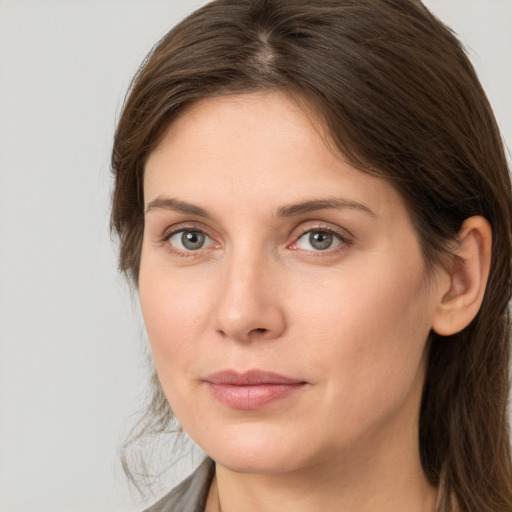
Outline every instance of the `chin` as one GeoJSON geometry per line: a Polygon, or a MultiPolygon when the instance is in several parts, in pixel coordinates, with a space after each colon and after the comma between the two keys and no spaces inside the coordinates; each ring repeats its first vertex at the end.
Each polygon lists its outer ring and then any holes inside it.
{"type": "Polygon", "coordinates": [[[306,465],[299,461],[290,459],[289,454],[281,454],[259,449],[261,450],[248,450],[244,453],[236,452],[226,453],[225,450],[216,457],[212,456],[216,463],[234,472],[250,474],[277,474],[290,473],[306,465]]]}
{"type": "Polygon", "coordinates": [[[260,428],[249,428],[239,429],[235,433],[231,428],[229,432],[224,431],[222,435],[218,435],[214,440],[202,439],[196,440],[202,448],[215,462],[228,469],[240,473],[263,474],[275,474],[291,472],[311,464],[308,454],[309,450],[305,450],[308,444],[296,442],[283,432],[273,432],[260,426],[260,428]]]}

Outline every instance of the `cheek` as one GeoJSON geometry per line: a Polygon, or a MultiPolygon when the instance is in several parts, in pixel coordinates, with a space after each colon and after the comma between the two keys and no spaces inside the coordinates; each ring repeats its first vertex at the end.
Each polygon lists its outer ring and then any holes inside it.
{"type": "Polygon", "coordinates": [[[182,372],[173,372],[172,369],[180,369],[186,365],[188,361],[193,361],[203,337],[199,334],[204,331],[209,317],[207,299],[212,293],[204,279],[195,278],[192,273],[182,272],[173,272],[169,269],[152,270],[158,266],[152,267],[149,261],[143,261],[139,281],[139,295],[143,317],[154,360],[162,382],[180,374],[182,372]]]}
{"type": "Polygon", "coordinates": [[[351,403],[353,408],[348,416],[355,419],[383,407],[392,407],[402,402],[416,382],[422,382],[423,360],[424,350],[430,329],[430,320],[433,304],[427,293],[427,286],[421,258],[407,264],[385,264],[386,272],[379,268],[372,270],[368,265],[364,273],[355,272],[339,280],[333,279],[312,299],[305,296],[301,299],[303,338],[308,347],[307,363],[329,377],[327,393],[331,401],[346,406],[351,403]]]}
{"type": "Polygon", "coordinates": [[[302,277],[299,287],[289,292],[290,298],[297,297],[295,309],[300,310],[297,316],[302,318],[303,327],[309,327],[314,332],[326,334],[330,332],[332,337],[340,337],[342,342],[355,346],[376,345],[382,348],[384,339],[393,342],[409,344],[406,340],[417,338],[416,332],[430,330],[431,312],[434,297],[429,297],[427,275],[420,256],[413,254],[408,261],[402,262],[390,256],[378,266],[365,261],[356,267],[324,277],[321,284],[313,277],[308,281],[302,277]]]}

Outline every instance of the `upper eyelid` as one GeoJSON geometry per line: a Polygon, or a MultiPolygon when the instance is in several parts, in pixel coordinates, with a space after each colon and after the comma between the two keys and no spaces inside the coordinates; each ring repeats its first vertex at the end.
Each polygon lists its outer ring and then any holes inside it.
{"type": "MultiPolygon", "coordinates": [[[[297,245],[302,238],[309,233],[314,232],[325,232],[331,234],[338,239],[339,243],[345,245],[345,246],[353,244],[353,239],[345,235],[341,234],[337,231],[330,229],[314,228],[305,230],[302,234],[298,235],[300,236],[295,237],[292,243],[287,246],[293,248],[297,245]]],[[[333,247],[334,250],[337,246],[333,247]]],[[[327,249],[325,252],[329,251],[327,249]]]]}
{"type": "Polygon", "coordinates": [[[205,229],[192,227],[190,224],[186,226],[180,226],[179,224],[168,227],[159,238],[159,245],[164,245],[167,251],[176,256],[183,258],[196,258],[201,257],[205,250],[211,250],[213,246],[218,245],[218,242],[211,236],[207,233],[205,229]],[[171,238],[181,232],[188,232],[200,232],[210,239],[208,246],[202,247],[196,250],[181,249],[170,242],[171,238]]]}
{"type": "Polygon", "coordinates": [[[162,231],[161,235],[161,239],[165,240],[169,239],[173,235],[182,231],[197,231],[203,233],[214,240],[214,237],[209,229],[208,229],[203,225],[194,221],[190,222],[182,222],[168,226],[162,231]]]}
{"type": "Polygon", "coordinates": [[[303,222],[298,228],[299,232],[295,237],[296,240],[301,236],[312,231],[325,231],[330,232],[338,236],[343,239],[348,239],[355,240],[353,233],[346,228],[329,223],[327,223],[324,221],[320,222],[316,221],[316,226],[312,220],[312,224],[305,226],[303,222]]]}
{"type": "MultiPolygon", "coordinates": [[[[292,241],[286,243],[288,246],[296,242],[303,235],[312,231],[326,231],[332,233],[345,241],[357,239],[352,232],[345,228],[325,221],[313,220],[303,221],[293,229],[285,238],[292,241]]],[[[219,243],[219,236],[211,229],[203,223],[195,221],[183,221],[166,227],[161,233],[159,237],[161,241],[166,241],[175,234],[181,231],[198,231],[203,233],[217,243],[219,243]]]]}

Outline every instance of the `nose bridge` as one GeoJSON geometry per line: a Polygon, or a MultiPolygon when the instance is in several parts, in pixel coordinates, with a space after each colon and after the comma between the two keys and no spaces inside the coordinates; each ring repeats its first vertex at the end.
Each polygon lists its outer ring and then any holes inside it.
{"type": "Polygon", "coordinates": [[[259,247],[247,243],[232,249],[226,258],[217,311],[217,330],[227,337],[241,341],[256,338],[271,338],[279,336],[285,328],[284,312],[281,307],[276,288],[278,268],[272,257],[259,247]]]}

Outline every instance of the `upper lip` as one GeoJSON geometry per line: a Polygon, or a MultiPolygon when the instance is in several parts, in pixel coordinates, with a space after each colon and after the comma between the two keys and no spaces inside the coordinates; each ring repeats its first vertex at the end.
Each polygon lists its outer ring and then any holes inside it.
{"type": "Polygon", "coordinates": [[[305,381],[298,379],[288,377],[272,372],[257,370],[252,370],[241,373],[234,370],[225,370],[208,375],[204,380],[210,384],[223,385],[243,386],[260,385],[283,385],[304,384],[305,381]]]}

